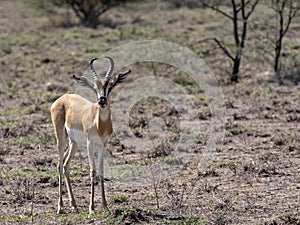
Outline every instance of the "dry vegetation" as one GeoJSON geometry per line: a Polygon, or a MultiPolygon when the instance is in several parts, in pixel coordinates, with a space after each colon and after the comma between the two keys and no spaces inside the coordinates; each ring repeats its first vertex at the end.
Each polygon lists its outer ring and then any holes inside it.
{"type": "MultiPolygon", "coordinates": [[[[9,224],[16,222],[23,224],[227,224],[300,224],[300,77],[299,60],[300,33],[299,18],[296,19],[285,39],[283,56],[286,74],[283,85],[277,85],[271,71],[270,56],[264,52],[271,45],[264,37],[264,23],[272,18],[271,10],[259,6],[253,15],[254,21],[249,32],[249,39],[241,72],[241,81],[236,84],[227,84],[229,66],[221,50],[216,48],[213,43],[199,44],[199,40],[208,36],[218,36],[228,43],[232,42],[230,24],[221,16],[207,9],[184,7],[177,8],[166,1],[153,3],[131,4],[110,10],[101,17],[102,24],[96,29],[82,27],[71,12],[59,9],[57,15],[48,17],[32,9],[22,1],[1,0],[0,5],[0,140],[0,224],[9,224]],[[212,164],[202,173],[197,172],[197,160],[192,160],[177,174],[167,179],[152,179],[146,184],[122,183],[110,178],[105,182],[110,212],[102,213],[98,196],[96,202],[97,212],[93,218],[88,218],[89,167],[84,154],[78,154],[73,162],[71,177],[79,209],[78,213],[70,211],[62,215],[56,215],[57,197],[57,179],[56,166],[57,154],[49,110],[51,103],[59,96],[67,92],[71,93],[77,90],[77,86],[70,78],[73,73],[80,75],[86,70],[90,59],[99,56],[114,47],[133,41],[159,39],[174,42],[190,48],[204,59],[215,74],[220,83],[226,103],[227,116],[225,138],[212,164]]],[[[179,130],[176,111],[160,99],[151,98],[137,103],[131,109],[130,126],[135,135],[141,139],[148,133],[148,118],[159,117],[169,121],[167,141],[142,156],[137,149],[127,148],[115,136],[111,141],[108,155],[113,156],[125,165],[148,164],[172,150],[172,143],[177,143],[179,130]]],[[[206,144],[211,116],[208,103],[201,88],[185,74],[172,67],[155,63],[139,63],[131,66],[133,72],[127,82],[129,83],[142,76],[152,76],[154,72],[179,84],[194,98],[202,126],[195,152],[200,157],[206,144]]]]}

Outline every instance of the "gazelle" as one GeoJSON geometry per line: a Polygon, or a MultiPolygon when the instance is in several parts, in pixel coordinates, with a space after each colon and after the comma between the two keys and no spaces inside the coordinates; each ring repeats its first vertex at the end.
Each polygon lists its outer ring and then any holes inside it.
{"type": "Polygon", "coordinates": [[[77,209],[70,182],[69,173],[69,168],[70,162],[74,154],[79,146],[86,143],[89,162],[91,183],[89,213],[91,215],[94,211],[94,188],[96,181],[95,158],[94,152],[97,148],[98,160],[98,165],[97,172],[100,179],[100,191],[102,199],[102,206],[104,210],[108,210],[105,195],[104,185],[103,160],[105,148],[108,141],[113,131],[111,118],[109,94],[115,86],[123,82],[131,71],[129,69],[127,72],[118,74],[114,79],[111,79],[113,73],[114,65],[113,59],[109,57],[104,57],[110,60],[110,66],[103,80],[100,79],[93,66],[93,62],[98,58],[91,59],[90,64],[90,72],[93,77],[94,82],[89,81],[85,76],[78,77],[72,76],[82,86],[90,88],[97,95],[97,103],[93,103],[78,95],[74,94],[66,94],[57,99],[51,106],[51,115],[55,133],[59,155],[58,167],[59,177],[59,186],[58,213],[62,212],[63,205],[62,196],[62,174],[64,174],[71,208],[77,209]],[[68,148],[65,152],[65,150],[68,143],[68,148]]]}

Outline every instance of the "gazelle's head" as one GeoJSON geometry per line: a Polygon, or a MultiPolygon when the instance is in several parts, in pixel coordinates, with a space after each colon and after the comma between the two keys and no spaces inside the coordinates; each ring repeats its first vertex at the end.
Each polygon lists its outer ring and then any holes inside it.
{"type": "Polygon", "coordinates": [[[112,58],[107,56],[108,57],[104,57],[110,60],[110,66],[108,70],[105,75],[105,78],[102,80],[99,79],[99,77],[94,68],[93,63],[97,58],[92,59],[90,62],[90,72],[93,77],[94,81],[94,82],[89,81],[86,77],[82,76],[77,78],[74,74],[73,77],[81,86],[87,87],[93,90],[97,96],[97,100],[99,107],[103,109],[107,107],[109,103],[108,101],[108,97],[112,89],[119,84],[123,82],[131,71],[131,70],[126,71],[128,72],[118,74],[115,78],[112,79],[112,77],[114,66],[114,62],[112,58]]]}

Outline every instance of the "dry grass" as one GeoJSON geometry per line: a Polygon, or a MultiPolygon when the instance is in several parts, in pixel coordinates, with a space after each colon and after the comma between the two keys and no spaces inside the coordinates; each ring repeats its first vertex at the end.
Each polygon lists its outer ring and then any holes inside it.
{"type": "MultiPolygon", "coordinates": [[[[104,25],[95,30],[76,25],[77,21],[70,13],[71,26],[67,27],[60,21],[67,12],[59,11],[60,19],[54,21],[28,7],[21,1],[0,1],[0,12],[2,16],[0,22],[0,150],[0,224],[18,223],[26,224],[218,224],[299,224],[300,183],[299,106],[299,87],[294,80],[281,86],[274,82],[272,76],[263,72],[270,70],[269,58],[259,57],[257,42],[264,31],[259,27],[250,35],[241,75],[241,82],[235,85],[226,84],[229,66],[221,51],[211,44],[199,45],[197,41],[206,36],[218,36],[228,43],[232,41],[230,24],[217,14],[201,8],[174,7],[163,1],[158,4],[146,3],[116,8],[105,14],[102,19],[104,25]],[[206,145],[211,117],[209,103],[200,87],[183,73],[167,65],[154,64],[155,74],[172,80],[183,87],[194,98],[201,124],[199,140],[194,150],[196,156],[177,174],[165,180],[158,176],[150,178],[148,183],[138,186],[134,183],[125,184],[111,178],[105,182],[111,213],[102,213],[97,195],[97,211],[94,218],[87,218],[89,184],[87,160],[83,151],[74,158],[71,175],[76,199],[79,206],[79,213],[70,211],[62,215],[56,215],[57,187],[56,161],[57,155],[49,111],[51,103],[62,94],[77,91],[76,86],[69,77],[73,74],[81,75],[87,68],[89,60],[117,46],[135,40],[162,39],[190,47],[194,52],[202,56],[220,81],[226,103],[227,117],[225,138],[212,164],[202,173],[197,173],[197,163],[206,145]]],[[[130,127],[140,140],[149,133],[149,118],[160,117],[169,121],[169,140],[144,155],[137,149],[125,147],[115,136],[111,142],[108,154],[129,170],[135,165],[149,165],[169,154],[181,131],[176,121],[176,111],[166,104],[150,98],[131,107],[130,127]]],[[[285,40],[285,60],[292,64],[299,42],[299,30],[296,25],[285,40]]],[[[127,83],[139,78],[153,75],[153,66],[149,63],[141,63],[130,66],[133,72],[127,83]]],[[[267,19],[270,15],[260,7],[254,18],[267,19]]]]}

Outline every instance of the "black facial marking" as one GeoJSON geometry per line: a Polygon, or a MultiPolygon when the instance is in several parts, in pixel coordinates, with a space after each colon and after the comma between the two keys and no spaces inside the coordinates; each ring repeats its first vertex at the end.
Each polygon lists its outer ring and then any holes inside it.
{"type": "Polygon", "coordinates": [[[100,97],[98,102],[99,106],[104,107],[107,105],[107,98],[104,96],[102,96],[100,97]]]}
{"type": "Polygon", "coordinates": [[[107,89],[109,88],[107,88],[109,84],[109,80],[105,80],[103,86],[103,95],[106,96],[108,95],[107,91],[109,91],[107,89]]]}

